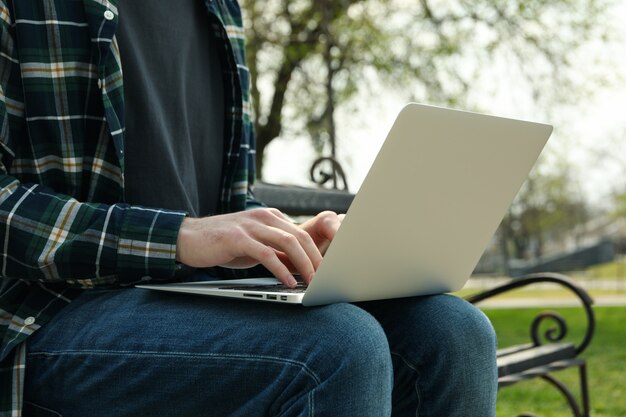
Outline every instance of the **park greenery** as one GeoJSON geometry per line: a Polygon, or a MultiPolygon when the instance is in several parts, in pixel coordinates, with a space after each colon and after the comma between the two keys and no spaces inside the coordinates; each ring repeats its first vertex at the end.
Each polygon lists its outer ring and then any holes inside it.
{"type": "MultiPolygon", "coordinates": [[[[591,408],[591,415],[598,417],[624,417],[626,408],[626,396],[624,396],[624,380],[622,368],[614,365],[626,362],[626,334],[623,330],[623,323],[626,319],[626,307],[595,307],[597,323],[596,332],[592,343],[582,355],[587,358],[591,408]]],[[[499,391],[497,416],[515,416],[525,412],[531,412],[538,416],[569,417],[572,413],[564,399],[558,391],[542,380],[537,379],[529,381],[525,381],[499,391]]],[[[500,347],[528,342],[528,329],[523,323],[530,323],[539,311],[535,309],[493,310],[485,310],[497,330],[500,347]]],[[[579,341],[586,325],[579,308],[566,308],[559,311],[566,319],[571,333],[568,339],[575,343],[579,341]]],[[[579,394],[578,375],[574,368],[554,374],[577,394],[579,394]]]]}
{"type": "Polygon", "coordinates": [[[547,171],[538,170],[533,172],[524,184],[500,225],[498,236],[502,256],[506,259],[512,258],[519,259],[537,258],[545,255],[544,244],[545,240],[558,241],[574,234],[577,226],[582,225],[589,220],[590,216],[589,208],[581,193],[576,188],[576,183],[571,180],[571,167],[564,163],[547,171]]]}
{"type": "MultiPolygon", "coordinates": [[[[336,157],[335,144],[342,139],[337,136],[336,116],[339,109],[359,111],[357,102],[372,101],[384,90],[397,92],[399,99],[481,110],[469,97],[476,93],[476,81],[487,68],[505,63],[515,78],[510,94],[522,89],[538,107],[548,108],[550,103],[574,102],[589,93],[596,84],[605,81],[601,70],[588,77],[573,65],[581,48],[590,43],[606,40],[611,30],[603,25],[613,0],[457,0],[447,1],[421,0],[270,0],[264,1],[240,0],[244,10],[248,58],[252,84],[252,107],[257,140],[257,173],[262,177],[265,149],[276,138],[309,137],[315,153],[336,157]]],[[[572,176],[572,166],[556,155],[551,164],[534,170],[500,227],[498,250],[504,259],[537,257],[543,254],[545,240],[556,239],[589,219],[591,211],[572,176]]]]}
{"type": "Polygon", "coordinates": [[[433,103],[452,105],[464,104],[475,79],[499,57],[506,57],[508,66],[517,68],[536,99],[560,97],[578,98],[572,87],[582,94],[586,91],[575,75],[567,71],[576,55],[576,51],[589,40],[601,38],[606,35],[601,24],[611,0],[564,0],[538,1],[516,0],[435,1],[429,0],[270,0],[263,2],[242,0],[246,18],[247,52],[252,81],[253,107],[258,146],[258,165],[262,168],[264,150],[271,141],[284,134],[293,134],[295,129],[305,130],[319,150],[325,142],[336,140],[334,117],[338,107],[346,104],[358,92],[370,87],[373,74],[389,88],[401,88],[410,98],[433,103]]]}

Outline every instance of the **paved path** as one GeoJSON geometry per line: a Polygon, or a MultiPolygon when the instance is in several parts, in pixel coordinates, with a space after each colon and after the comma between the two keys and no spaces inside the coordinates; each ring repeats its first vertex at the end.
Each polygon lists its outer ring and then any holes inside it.
{"type": "MultiPolygon", "coordinates": [[[[545,296],[537,297],[532,297],[531,291],[528,297],[520,295],[519,297],[501,296],[486,300],[479,304],[481,308],[521,308],[544,307],[575,307],[581,305],[579,300],[574,295],[570,295],[569,291],[565,291],[563,297],[556,297],[550,298],[545,296]]],[[[595,306],[626,306],[626,282],[619,280],[576,279],[577,283],[587,290],[598,290],[615,292],[612,294],[592,295],[595,306]]],[[[510,281],[510,278],[472,278],[467,284],[465,288],[477,289],[477,291],[503,284],[510,281]]],[[[539,283],[528,287],[534,290],[539,290],[544,289],[549,291],[563,287],[549,283],[539,283]]]]}
{"type": "MultiPolygon", "coordinates": [[[[577,307],[582,305],[576,297],[568,298],[507,298],[496,298],[484,301],[478,305],[482,308],[531,308],[535,307],[542,308],[571,307],[577,307]]],[[[626,306],[626,295],[603,295],[593,297],[594,301],[594,306],[626,306]]]]}

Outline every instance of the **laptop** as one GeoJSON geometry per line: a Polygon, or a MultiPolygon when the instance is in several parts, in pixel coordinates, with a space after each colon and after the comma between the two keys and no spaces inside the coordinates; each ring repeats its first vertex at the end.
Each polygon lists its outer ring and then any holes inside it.
{"type": "Polygon", "coordinates": [[[353,201],[312,282],[306,288],[288,289],[272,277],[263,278],[137,286],[141,288],[312,306],[341,302],[355,302],[415,296],[457,291],[464,286],[504,215],[542,150],[552,131],[553,126],[462,111],[412,103],[402,109],[353,201]]]}

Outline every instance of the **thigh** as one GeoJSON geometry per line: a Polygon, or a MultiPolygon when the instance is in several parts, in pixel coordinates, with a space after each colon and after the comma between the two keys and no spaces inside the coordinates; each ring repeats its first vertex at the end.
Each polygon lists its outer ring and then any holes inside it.
{"type": "Polygon", "coordinates": [[[495,343],[493,329],[487,317],[477,308],[461,298],[448,294],[414,297],[358,303],[357,305],[372,314],[382,326],[389,340],[392,350],[399,352],[410,352],[419,349],[431,349],[440,351],[446,349],[442,344],[463,346],[469,344],[473,338],[484,339],[485,343],[481,344],[485,347],[495,343]]]}
{"type": "Polygon", "coordinates": [[[495,403],[497,387],[496,348],[495,334],[489,321],[479,309],[462,299],[451,295],[439,295],[360,303],[360,307],[371,313],[381,324],[388,338],[394,366],[394,386],[393,397],[394,415],[429,416],[478,416],[483,417],[495,415],[495,403]]]}
{"type": "MultiPolygon", "coordinates": [[[[332,379],[338,368],[353,369],[346,361],[361,359],[345,358],[344,352],[368,350],[373,347],[381,357],[389,356],[385,335],[377,321],[361,309],[346,303],[310,309],[294,306],[265,304],[177,294],[159,293],[136,289],[87,292],[72,303],[51,322],[32,336],[27,345],[26,400],[66,416],[203,415],[307,415],[297,410],[325,407],[317,401],[323,397],[326,381],[332,379]]],[[[349,385],[358,385],[363,376],[348,371],[349,385]]],[[[376,378],[391,378],[390,364],[388,372],[382,365],[376,378]]]]}

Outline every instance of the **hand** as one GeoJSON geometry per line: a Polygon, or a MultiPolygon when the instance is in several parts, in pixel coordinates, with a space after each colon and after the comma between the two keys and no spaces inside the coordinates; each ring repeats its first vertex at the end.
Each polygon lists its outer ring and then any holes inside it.
{"type": "MultiPolygon", "coordinates": [[[[299,226],[302,229],[308,233],[323,257],[341,224],[345,215],[343,214],[337,214],[331,211],[324,211],[299,226]]],[[[296,271],[296,268],[292,265],[287,257],[279,253],[278,255],[282,262],[292,271],[296,271]]]]}
{"type": "Polygon", "coordinates": [[[247,268],[261,263],[283,283],[293,288],[296,283],[291,271],[300,273],[305,283],[309,283],[321,261],[322,256],[340,224],[340,217],[331,212],[323,212],[300,227],[289,222],[282,213],[275,209],[258,209],[248,211],[202,218],[186,218],[180,228],[177,244],[177,260],[192,267],[202,267],[221,266],[233,268],[247,268]]]}

